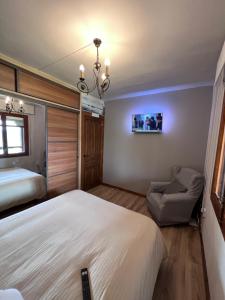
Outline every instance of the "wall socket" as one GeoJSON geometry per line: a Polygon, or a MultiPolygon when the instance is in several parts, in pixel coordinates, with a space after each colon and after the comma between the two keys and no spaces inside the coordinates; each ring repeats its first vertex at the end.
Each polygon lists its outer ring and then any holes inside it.
{"type": "Polygon", "coordinates": [[[202,207],[201,210],[202,218],[206,217],[205,216],[206,211],[207,211],[205,207],[202,207]]]}
{"type": "Polygon", "coordinates": [[[14,167],[18,166],[19,162],[19,160],[17,159],[12,161],[12,166],[14,167]]]}

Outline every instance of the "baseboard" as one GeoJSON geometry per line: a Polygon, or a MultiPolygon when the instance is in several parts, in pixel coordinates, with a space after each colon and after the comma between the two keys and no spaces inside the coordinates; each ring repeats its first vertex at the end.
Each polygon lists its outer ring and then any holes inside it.
{"type": "Polygon", "coordinates": [[[139,193],[126,189],[119,186],[112,185],[104,182],[102,182],[102,186],[103,185],[113,188],[119,189],[119,190],[134,194],[135,195],[142,197],[146,197],[146,195],[141,193],[139,193]]]}
{"type": "Polygon", "coordinates": [[[210,300],[211,299],[210,294],[208,278],[207,272],[206,261],[204,247],[202,235],[201,225],[201,221],[199,224],[200,224],[199,228],[201,245],[202,254],[203,264],[204,277],[206,293],[206,300],[210,300]]]}

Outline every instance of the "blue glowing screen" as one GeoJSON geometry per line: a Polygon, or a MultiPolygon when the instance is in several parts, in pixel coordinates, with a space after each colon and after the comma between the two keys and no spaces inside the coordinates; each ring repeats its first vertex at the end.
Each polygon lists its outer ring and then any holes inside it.
{"type": "Polygon", "coordinates": [[[161,133],[162,131],[163,118],[163,114],[161,113],[149,113],[145,114],[136,114],[132,115],[132,132],[149,133],[151,132],[156,133],[161,133]]]}

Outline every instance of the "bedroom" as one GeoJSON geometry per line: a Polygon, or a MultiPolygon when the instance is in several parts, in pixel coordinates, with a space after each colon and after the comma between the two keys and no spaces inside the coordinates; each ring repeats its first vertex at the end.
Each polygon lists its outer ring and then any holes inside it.
{"type": "Polygon", "coordinates": [[[77,299],[188,299],[225,299],[225,265],[224,140],[225,102],[224,98],[225,30],[225,2],[221,0],[175,1],[171,3],[156,1],[122,1],[119,5],[113,1],[103,2],[53,1],[23,1],[3,0],[0,4],[0,235],[0,299],[77,299]]]}

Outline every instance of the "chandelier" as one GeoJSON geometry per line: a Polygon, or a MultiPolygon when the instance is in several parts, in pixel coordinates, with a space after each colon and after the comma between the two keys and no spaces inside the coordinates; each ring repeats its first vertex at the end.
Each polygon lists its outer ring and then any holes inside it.
{"type": "Polygon", "coordinates": [[[84,73],[85,75],[85,70],[84,65],[81,64],[79,68],[80,72],[80,77],[78,82],[77,83],[77,87],[79,91],[83,93],[88,94],[92,92],[93,92],[96,88],[100,99],[102,98],[105,92],[109,89],[110,83],[109,69],[110,63],[109,59],[105,59],[105,73],[101,73],[101,68],[102,66],[99,60],[99,48],[102,42],[100,39],[96,38],[93,41],[97,51],[96,60],[96,61],[93,66],[94,80],[93,88],[92,86],[91,88],[86,84],[84,73]]]}
{"type": "Polygon", "coordinates": [[[20,108],[16,109],[14,99],[9,97],[10,96],[7,96],[5,102],[5,109],[7,113],[14,113],[12,112],[19,113],[24,113],[23,101],[20,100],[19,103],[19,107],[20,108]]]}

